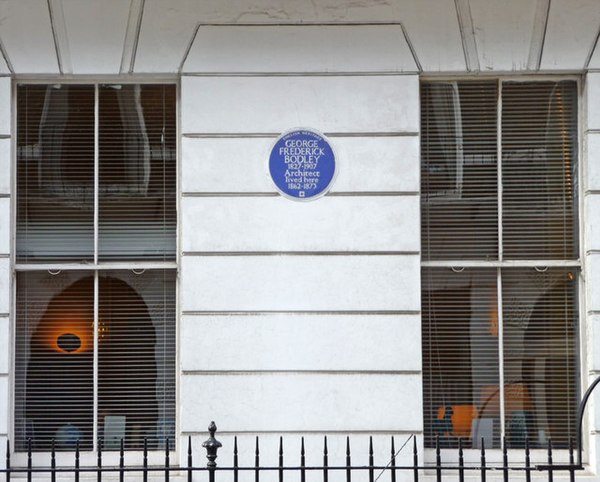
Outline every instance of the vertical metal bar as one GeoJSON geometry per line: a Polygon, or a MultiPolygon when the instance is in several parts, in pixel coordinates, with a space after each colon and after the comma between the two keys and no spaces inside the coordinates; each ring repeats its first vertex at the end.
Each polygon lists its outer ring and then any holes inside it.
{"type": "Polygon", "coordinates": [[[529,437],[526,437],[525,442],[525,466],[526,482],[531,482],[531,469],[530,454],[530,450],[529,437]]]}
{"type": "Polygon", "coordinates": [[[463,443],[462,438],[459,438],[458,462],[459,470],[458,475],[459,473],[459,482],[464,482],[464,462],[463,443]]]}
{"type": "Polygon", "coordinates": [[[148,480],[148,454],[147,437],[144,438],[143,455],[143,468],[142,472],[143,478],[143,482],[147,482],[148,480]]]}
{"type": "Polygon", "coordinates": [[[553,471],[552,467],[553,463],[552,444],[552,442],[550,438],[548,440],[548,449],[547,447],[548,455],[548,467],[549,465],[548,472],[548,482],[553,482],[553,471]]]}
{"type": "Polygon", "coordinates": [[[327,436],[324,436],[324,440],[323,459],[323,482],[328,482],[328,451],[327,440],[327,436]]]}
{"type": "MultiPolygon", "coordinates": [[[[234,478],[234,482],[238,482],[239,474],[238,466],[239,467],[238,453],[237,436],[235,436],[234,439],[234,448],[233,459],[233,463],[234,473],[233,471],[234,478]]],[[[191,482],[191,479],[188,481],[191,482]]]]}
{"type": "MultiPolygon", "coordinates": [[[[188,436],[187,462],[187,468],[188,466],[187,475],[187,480],[188,482],[192,482],[192,473],[193,462],[191,436],[188,436]]],[[[236,442],[236,451],[237,449],[237,440],[236,442]]]]}
{"type": "Polygon", "coordinates": [[[260,437],[256,436],[255,447],[255,482],[259,482],[260,477],[259,474],[260,461],[259,446],[259,438],[260,437]]]}
{"type": "Polygon", "coordinates": [[[369,441],[369,482],[374,482],[374,468],[373,470],[374,462],[373,445],[373,441],[372,436],[370,436],[369,441]]]}
{"type": "Polygon", "coordinates": [[[573,439],[572,436],[569,440],[569,465],[570,463],[571,467],[569,470],[570,480],[570,482],[575,482],[574,458],[574,446],[573,439]]]}
{"type": "Polygon", "coordinates": [[[346,444],[346,482],[351,482],[351,456],[350,445],[350,441],[349,437],[347,437],[346,444]]]}
{"type": "Polygon", "coordinates": [[[419,478],[418,469],[418,456],[417,441],[416,436],[413,436],[413,467],[414,465],[413,474],[413,478],[414,482],[418,482],[419,478]]]}
{"type": "Polygon", "coordinates": [[[394,436],[392,436],[391,439],[391,447],[390,451],[391,453],[390,464],[390,468],[391,482],[396,482],[396,470],[395,449],[395,443],[394,436]]]}
{"type": "Polygon", "coordinates": [[[486,482],[486,461],[485,446],[484,439],[482,436],[481,443],[481,482],[486,482]]]}
{"type": "MultiPolygon", "coordinates": [[[[170,478],[170,450],[169,437],[166,437],[165,442],[165,457],[164,478],[165,482],[168,482],[170,478]]],[[[212,478],[211,482],[214,482],[214,473],[212,478]]]]}
{"type": "Polygon", "coordinates": [[[301,452],[300,463],[301,471],[300,476],[301,482],[306,482],[305,459],[305,452],[304,437],[302,437],[301,440],[301,452]]]}
{"type": "Polygon", "coordinates": [[[53,438],[51,441],[51,472],[50,470],[51,476],[51,482],[56,482],[56,462],[55,445],[55,441],[53,438]]]}
{"type": "Polygon", "coordinates": [[[75,482],[79,482],[80,476],[80,442],[78,438],[76,442],[75,461],[75,482]]]}
{"type": "MultiPolygon", "coordinates": [[[[503,150],[502,135],[502,121],[503,115],[502,104],[503,100],[502,90],[503,86],[502,81],[498,80],[497,129],[497,166],[498,210],[498,259],[501,263],[504,259],[503,232],[503,209],[502,154],[503,150]]],[[[497,308],[498,330],[499,387],[499,400],[501,437],[505,437],[505,410],[504,395],[505,391],[504,366],[504,348],[503,325],[502,281],[502,271],[499,266],[497,269],[497,308]]]]}
{"type": "Polygon", "coordinates": [[[124,442],[123,438],[121,438],[120,443],[119,465],[119,482],[124,482],[124,442]]]}
{"type": "Polygon", "coordinates": [[[439,439],[439,435],[436,435],[436,442],[435,446],[436,456],[436,480],[437,482],[441,482],[442,478],[441,467],[441,455],[439,439]]]}
{"type": "Polygon", "coordinates": [[[97,482],[101,482],[102,480],[102,438],[99,438],[97,442],[97,482]]]}
{"type": "Polygon", "coordinates": [[[503,437],[502,449],[503,451],[503,480],[504,482],[508,482],[509,481],[508,460],[508,455],[506,441],[506,437],[503,437]]]}
{"type": "Polygon", "coordinates": [[[7,440],[6,449],[6,481],[9,482],[11,477],[11,463],[10,446],[10,442],[11,441],[7,440]]]}
{"type": "Polygon", "coordinates": [[[279,450],[278,467],[279,467],[278,474],[278,480],[279,482],[283,482],[283,438],[284,437],[280,436],[279,446],[279,450]]]}
{"type": "MultiPolygon", "coordinates": [[[[93,325],[94,329],[93,334],[93,431],[92,441],[97,441],[99,435],[98,422],[98,410],[99,406],[98,401],[99,392],[98,359],[98,351],[99,301],[99,286],[98,273],[96,269],[94,273],[93,325]]],[[[98,263],[98,243],[99,209],[99,85],[95,83],[94,98],[94,214],[93,221],[94,243],[94,266],[97,267],[98,263]]],[[[97,446],[96,450],[101,450],[97,446]]]]}
{"type": "Polygon", "coordinates": [[[32,478],[32,441],[30,437],[28,439],[28,444],[27,465],[27,482],[31,482],[32,478]]]}

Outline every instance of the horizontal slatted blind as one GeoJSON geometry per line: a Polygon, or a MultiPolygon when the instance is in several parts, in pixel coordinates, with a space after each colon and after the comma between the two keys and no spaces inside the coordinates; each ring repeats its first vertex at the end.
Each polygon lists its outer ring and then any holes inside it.
{"type": "Polygon", "coordinates": [[[424,259],[498,259],[497,132],[497,83],[493,81],[447,82],[425,83],[421,85],[421,139],[422,251],[424,259]]]}
{"type": "Polygon", "coordinates": [[[577,257],[576,184],[577,150],[577,84],[572,81],[557,82],[536,82],[518,83],[504,82],[502,90],[502,173],[503,195],[503,251],[505,259],[572,259],[577,257]]]}
{"type": "Polygon", "coordinates": [[[506,421],[506,433],[513,445],[524,447],[525,436],[529,437],[534,446],[545,447],[547,439],[551,439],[554,447],[567,448],[571,438],[575,439],[576,414],[578,405],[578,340],[576,272],[571,269],[551,268],[541,271],[534,268],[505,269],[502,278],[503,296],[504,368],[506,421]]]}
{"type": "Polygon", "coordinates": [[[499,446],[503,433],[509,446],[522,447],[528,437],[532,446],[544,447],[550,437],[556,446],[565,447],[574,434],[579,358],[577,292],[578,267],[562,268],[559,263],[578,259],[577,204],[577,83],[570,81],[548,82],[429,82],[422,84],[422,260],[429,262],[422,272],[423,375],[425,444],[433,447],[437,435],[445,445],[456,445],[459,434],[475,447],[483,436],[487,446],[499,446]],[[466,268],[462,260],[482,261],[480,268],[466,268]],[[531,267],[510,267],[514,259],[531,267]],[[495,151],[501,150],[501,164],[496,163],[495,151]],[[482,91],[490,93],[482,102],[482,91]]]}
{"type": "Polygon", "coordinates": [[[175,85],[125,85],[118,84],[99,86],[99,258],[104,261],[133,260],[174,260],[176,219],[175,200],[176,179],[175,174],[176,158],[175,85]]]}
{"type": "MultiPolygon", "coordinates": [[[[69,271],[53,275],[46,272],[18,272],[17,285],[16,401],[16,443],[18,449],[26,449],[27,438],[32,438],[34,450],[49,450],[53,438],[58,449],[73,449],[76,438],[80,438],[82,450],[91,450],[93,432],[94,273],[69,271]]],[[[98,435],[105,439],[104,449],[118,449],[121,436],[127,449],[141,449],[145,437],[150,449],[159,447],[167,436],[173,440],[175,421],[175,272],[168,270],[148,270],[136,275],[132,270],[105,271],[99,274],[98,363],[98,435]]]]}
{"type": "Polygon", "coordinates": [[[94,87],[75,85],[23,85],[18,87],[17,110],[17,262],[84,261],[93,261],[94,240],[93,218],[94,196],[94,87]]]}
{"type": "Polygon", "coordinates": [[[58,450],[72,450],[78,438],[82,451],[97,448],[93,434],[100,436],[104,450],[117,450],[123,437],[126,449],[141,449],[146,438],[150,449],[160,448],[168,436],[174,442],[175,412],[175,269],[156,269],[157,262],[175,261],[176,197],[176,92],[174,85],[118,85],[48,85],[20,86],[18,92],[18,124],[17,263],[50,263],[53,270],[17,272],[16,372],[15,377],[15,437],[17,450],[24,450],[30,437],[33,450],[50,450],[54,438],[58,450]],[[105,263],[119,261],[123,269],[111,270],[105,263]],[[74,262],[82,263],[82,271],[71,270],[74,262]],[[144,269],[149,261],[154,269],[144,269]]]}
{"type": "Polygon", "coordinates": [[[53,437],[57,442],[57,448],[72,446],[73,440],[80,437],[82,450],[92,449],[93,422],[93,272],[71,272],[52,275],[47,272],[23,272],[17,274],[17,302],[15,388],[15,449],[25,451],[28,437],[32,439],[32,450],[50,450],[53,437]]]}
{"type": "Polygon", "coordinates": [[[125,423],[124,436],[126,449],[142,449],[146,437],[149,449],[164,445],[165,436],[174,441],[175,413],[175,292],[174,288],[175,271],[150,270],[138,275],[130,271],[110,271],[100,273],[99,328],[99,406],[98,423],[101,435],[107,438],[105,448],[119,448],[117,443],[111,447],[110,432],[112,423],[121,421],[125,423]]]}
{"type": "Polygon", "coordinates": [[[496,446],[499,439],[500,418],[497,406],[498,395],[496,391],[499,383],[499,361],[496,270],[492,269],[465,269],[457,273],[449,268],[425,268],[422,274],[422,299],[424,423],[426,447],[435,445],[435,438],[439,436],[443,446],[457,446],[459,437],[463,437],[468,445],[473,427],[483,434],[490,424],[495,429],[494,440],[496,446]],[[495,396],[496,410],[487,410],[486,419],[477,426],[478,410],[483,407],[488,392],[495,396]]]}

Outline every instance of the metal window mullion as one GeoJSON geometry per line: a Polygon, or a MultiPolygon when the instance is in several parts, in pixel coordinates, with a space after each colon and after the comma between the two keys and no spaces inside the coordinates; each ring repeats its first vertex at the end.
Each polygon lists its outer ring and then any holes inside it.
{"type": "Polygon", "coordinates": [[[499,79],[498,84],[497,123],[497,168],[498,210],[498,258],[500,265],[497,269],[497,289],[498,333],[499,383],[500,431],[502,441],[505,436],[505,403],[504,396],[505,392],[504,377],[504,354],[503,331],[502,275],[503,251],[503,189],[502,166],[502,89],[503,83],[499,79]]]}
{"type": "MultiPolygon", "coordinates": [[[[99,310],[99,272],[95,268],[94,273],[93,321],[93,414],[93,441],[92,445],[94,450],[101,449],[97,445],[99,431],[98,428],[98,384],[99,380],[98,373],[98,342],[99,310]]],[[[94,97],[94,218],[93,222],[94,228],[94,266],[97,267],[98,263],[98,246],[99,202],[99,89],[98,84],[95,84],[94,97]]]]}
{"type": "Polygon", "coordinates": [[[498,267],[497,270],[497,294],[498,338],[499,378],[499,396],[500,418],[500,426],[501,442],[505,435],[505,405],[504,394],[505,390],[504,369],[503,318],[503,309],[502,286],[502,268],[498,267]]]}

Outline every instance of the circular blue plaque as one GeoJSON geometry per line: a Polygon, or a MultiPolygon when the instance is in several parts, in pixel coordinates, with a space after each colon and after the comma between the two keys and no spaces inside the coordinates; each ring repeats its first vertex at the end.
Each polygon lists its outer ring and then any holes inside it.
{"type": "Polygon", "coordinates": [[[336,161],[333,149],[328,140],[319,132],[308,128],[298,128],[284,133],[276,140],[271,150],[269,160],[269,171],[272,179],[278,191],[284,196],[290,199],[303,201],[317,198],[325,194],[332,185],[336,172],[336,161]]]}

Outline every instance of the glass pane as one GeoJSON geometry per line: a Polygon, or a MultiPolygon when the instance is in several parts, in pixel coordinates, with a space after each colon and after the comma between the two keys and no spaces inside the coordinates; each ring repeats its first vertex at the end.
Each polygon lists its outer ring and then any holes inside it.
{"type": "Polygon", "coordinates": [[[94,86],[87,86],[54,84],[18,86],[17,94],[17,261],[23,263],[58,261],[89,261],[93,259],[94,154],[94,86]]]}
{"type": "Polygon", "coordinates": [[[104,440],[104,449],[117,450],[123,437],[126,449],[141,449],[146,437],[149,449],[163,447],[165,438],[169,436],[172,449],[175,442],[175,361],[176,357],[175,336],[175,271],[149,270],[137,275],[131,270],[100,272],[99,339],[99,409],[98,418],[99,434],[104,440]]]}
{"type": "Polygon", "coordinates": [[[578,324],[576,301],[577,273],[572,269],[549,269],[542,271],[531,268],[503,270],[504,366],[505,390],[505,426],[507,441],[512,447],[523,447],[527,436],[532,447],[546,448],[547,440],[551,439],[554,447],[567,448],[570,438],[575,438],[578,401],[578,324]]]}
{"type": "Polygon", "coordinates": [[[575,81],[551,82],[504,83],[502,93],[503,102],[502,113],[503,238],[504,254],[506,259],[576,259],[578,255],[577,204],[577,85],[575,81]]]}
{"type": "Polygon", "coordinates": [[[100,87],[99,130],[100,177],[99,182],[99,259],[104,261],[133,260],[175,260],[176,200],[176,90],[174,85],[106,85],[100,87]]]}
{"type": "Polygon", "coordinates": [[[52,438],[56,441],[56,450],[73,450],[78,438],[82,449],[92,449],[93,425],[93,275],[88,272],[64,272],[57,274],[24,272],[17,274],[17,294],[15,388],[15,450],[27,449],[27,439],[31,437],[33,450],[50,450],[52,438]]]}
{"type": "Polygon", "coordinates": [[[473,82],[434,82],[421,84],[421,185],[422,247],[423,259],[498,259],[497,142],[497,83],[493,81],[473,82]]]}
{"type": "Polygon", "coordinates": [[[496,269],[465,269],[458,273],[448,268],[423,269],[422,278],[422,318],[424,417],[425,447],[433,447],[438,436],[442,447],[456,447],[460,437],[466,446],[477,447],[483,437],[486,447],[499,446],[501,427],[498,407],[499,359],[497,287],[496,269]]]}

